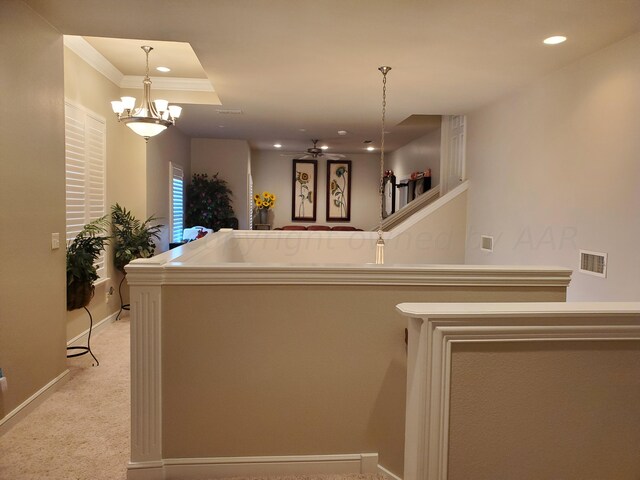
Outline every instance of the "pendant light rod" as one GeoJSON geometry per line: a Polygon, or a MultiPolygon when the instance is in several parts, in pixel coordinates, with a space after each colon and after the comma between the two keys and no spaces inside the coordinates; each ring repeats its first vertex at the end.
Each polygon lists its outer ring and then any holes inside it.
{"type": "Polygon", "coordinates": [[[382,107],[381,137],[380,162],[380,173],[379,196],[380,201],[379,212],[378,239],[376,243],[376,264],[384,264],[384,244],[382,227],[384,204],[384,149],[385,131],[386,109],[386,92],[387,74],[392,68],[388,66],[382,66],[377,69],[383,74],[382,107]]]}

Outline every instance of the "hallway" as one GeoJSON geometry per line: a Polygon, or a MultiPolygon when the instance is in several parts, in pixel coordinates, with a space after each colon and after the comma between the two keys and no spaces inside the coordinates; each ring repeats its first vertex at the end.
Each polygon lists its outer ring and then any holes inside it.
{"type": "Polygon", "coordinates": [[[71,379],[8,432],[0,438],[0,479],[27,480],[125,480],[129,451],[130,426],[129,365],[129,317],[109,325],[92,338],[92,350],[100,362],[100,367],[92,367],[90,354],[67,360],[71,379]]]}

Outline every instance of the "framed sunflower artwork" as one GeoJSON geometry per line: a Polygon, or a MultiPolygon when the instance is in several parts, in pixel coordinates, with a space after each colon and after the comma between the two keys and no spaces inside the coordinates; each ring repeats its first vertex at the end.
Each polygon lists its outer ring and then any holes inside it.
{"type": "Polygon", "coordinates": [[[348,160],[328,160],[327,167],[326,219],[328,222],[339,221],[350,221],[352,161],[348,160]]]}
{"type": "Polygon", "coordinates": [[[293,166],[292,193],[292,221],[316,221],[317,177],[317,160],[305,160],[293,159],[293,166]]]}

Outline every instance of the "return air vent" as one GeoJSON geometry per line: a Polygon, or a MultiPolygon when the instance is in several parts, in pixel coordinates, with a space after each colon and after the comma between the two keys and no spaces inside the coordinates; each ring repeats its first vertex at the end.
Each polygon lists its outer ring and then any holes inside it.
{"type": "Polygon", "coordinates": [[[579,271],[583,273],[606,278],[607,257],[606,253],[595,252],[583,250],[580,250],[580,266],[579,271]]]}
{"type": "Polygon", "coordinates": [[[217,113],[222,114],[235,114],[235,115],[243,113],[241,109],[216,109],[217,113]]]}
{"type": "Polygon", "coordinates": [[[481,250],[489,252],[493,252],[493,248],[494,238],[491,236],[483,236],[485,235],[481,236],[481,250]]]}

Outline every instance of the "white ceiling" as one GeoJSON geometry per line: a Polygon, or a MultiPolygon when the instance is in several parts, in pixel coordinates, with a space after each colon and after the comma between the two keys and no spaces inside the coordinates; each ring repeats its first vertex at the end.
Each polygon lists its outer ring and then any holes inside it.
{"type": "MultiPolygon", "coordinates": [[[[337,151],[353,153],[363,150],[362,140],[371,139],[379,145],[382,77],[377,67],[387,64],[393,68],[388,75],[387,146],[390,151],[423,134],[421,128],[396,126],[409,116],[466,113],[504,96],[544,75],[640,30],[640,0],[166,0],[25,0],[63,34],[190,43],[223,105],[186,105],[178,128],[195,137],[248,139],[253,148],[270,149],[276,141],[293,151],[309,147],[311,138],[323,139],[337,151]],[[546,47],[541,40],[556,33],[568,36],[566,44],[546,47]],[[242,109],[242,115],[221,115],[217,109],[242,109]],[[347,130],[349,135],[336,144],[337,130],[347,130]]],[[[144,55],[135,47],[125,68],[143,74],[144,55]]]]}

